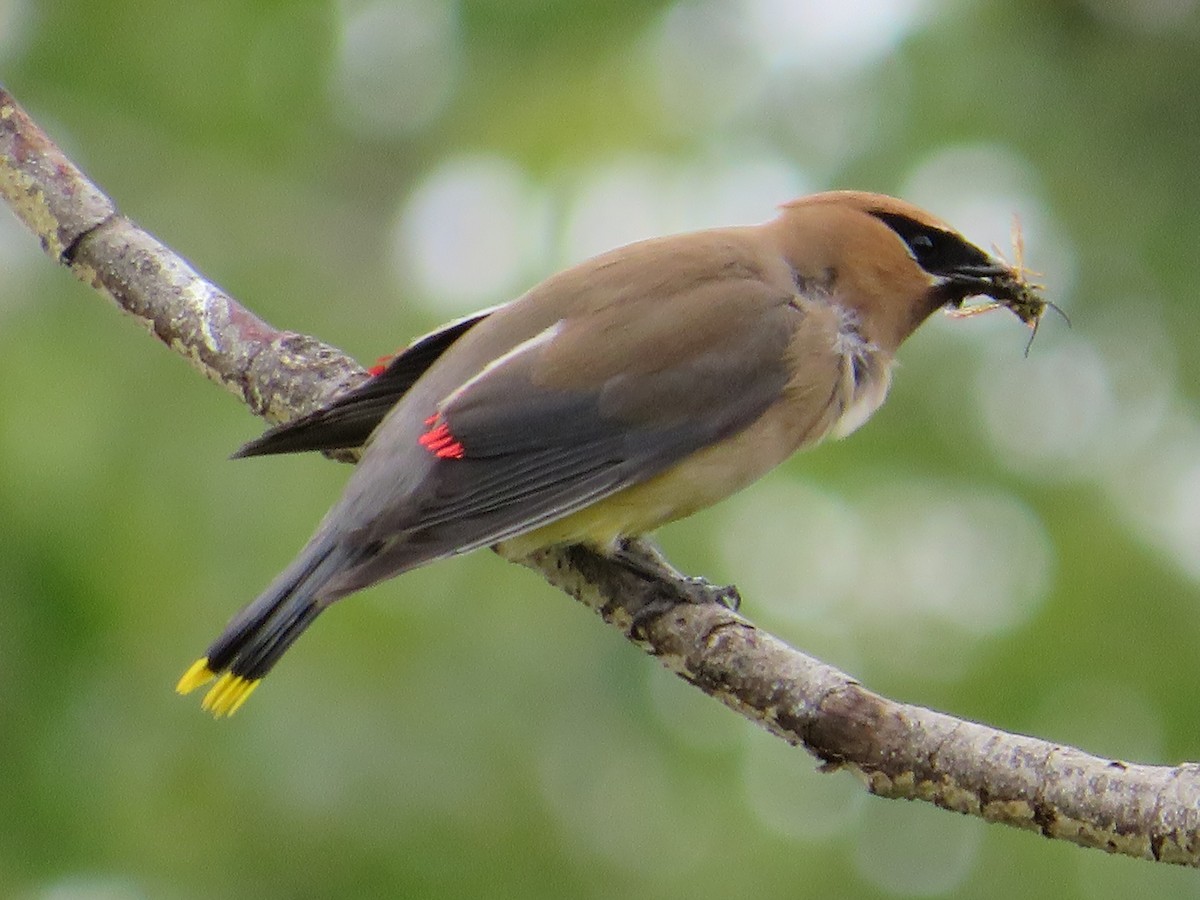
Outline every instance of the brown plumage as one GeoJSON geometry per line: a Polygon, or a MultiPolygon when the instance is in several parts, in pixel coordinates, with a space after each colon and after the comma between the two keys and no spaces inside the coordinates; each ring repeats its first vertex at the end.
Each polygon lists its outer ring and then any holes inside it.
{"type": "Polygon", "coordinates": [[[204,704],[217,714],[233,712],[318,612],[340,597],[430,561],[491,544],[512,558],[554,544],[583,542],[611,552],[620,541],[710,505],[747,485],[802,447],[861,426],[887,395],[892,361],[900,343],[936,309],[984,293],[1003,304],[1030,303],[1029,289],[1011,269],[970,244],[942,221],[900,200],[868,193],[832,192],[792,201],[771,223],[667,237],[625,246],[551,277],[515,301],[449,325],[411,344],[382,374],[314,414],[270,431],[238,452],[242,456],[366,445],[346,490],[297,559],[235,619],[179,683],[181,693],[222,674],[204,704]]]}

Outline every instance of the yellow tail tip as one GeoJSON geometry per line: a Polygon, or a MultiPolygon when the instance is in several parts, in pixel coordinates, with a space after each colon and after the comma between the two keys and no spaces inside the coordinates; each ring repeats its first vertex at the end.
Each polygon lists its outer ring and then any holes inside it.
{"type": "Polygon", "coordinates": [[[227,672],[222,675],[208,692],[202,702],[202,708],[210,712],[216,717],[228,716],[236,712],[260,683],[260,679],[250,679],[227,672]]]}
{"type": "Polygon", "coordinates": [[[194,662],[181,678],[175,688],[176,692],[182,695],[186,694],[205,684],[215,677],[216,673],[208,667],[208,660],[205,656],[194,662]]]}

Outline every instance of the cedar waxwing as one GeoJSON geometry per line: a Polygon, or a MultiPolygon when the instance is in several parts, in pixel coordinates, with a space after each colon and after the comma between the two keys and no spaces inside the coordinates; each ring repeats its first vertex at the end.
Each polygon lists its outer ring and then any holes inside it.
{"type": "Polygon", "coordinates": [[[902,200],[849,191],[817,194],[785,204],[779,217],[763,225],[718,229],[643,241],[598,256],[546,280],[513,302],[468,316],[415,341],[375,377],[312,414],[270,430],[238,451],[237,456],[365,447],[343,494],[301,553],[257,599],[240,612],[177,685],[184,694],[220,675],[202,705],[216,715],[233,713],[318,613],[342,597],[422,564],[492,544],[511,559],[551,545],[586,542],[620,559],[621,542],[708,506],[744,487],[803,447],[856,430],[885,400],[897,347],[937,308],[959,308],[968,296],[987,295],[1034,327],[1047,305],[1018,270],[990,257],[940,220],[902,200]]]}

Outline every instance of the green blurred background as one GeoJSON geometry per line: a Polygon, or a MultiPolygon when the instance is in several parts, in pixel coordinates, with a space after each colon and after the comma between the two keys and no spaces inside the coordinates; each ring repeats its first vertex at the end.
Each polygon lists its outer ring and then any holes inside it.
{"type": "MultiPolygon", "coordinates": [[[[594,252],[654,233],[770,218],[774,204],[814,189],[853,187],[902,194],[1008,253],[1011,216],[1021,217],[1028,257],[1074,325],[1048,316],[1027,359],[1026,332],[1011,315],[933,321],[905,347],[891,402],[854,438],[804,454],[725,506],[664,530],[661,541],[680,567],[741,586],[750,618],[891,696],[1125,759],[1157,763],[1200,759],[1200,375],[1185,363],[1200,351],[1195,290],[1200,274],[1200,14],[1195,0],[854,0],[645,0],[284,3],[0,0],[0,80],[127,212],[270,322],[320,336],[368,362],[458,313],[511,298],[540,277],[594,252]]],[[[227,453],[261,429],[246,411],[39,254],[34,240],[1,213],[0,246],[0,895],[34,898],[354,897],[1168,897],[1200,894],[1197,875],[1082,850],[913,804],[876,800],[677,681],[536,576],[484,552],[419,571],[356,597],[324,617],[236,718],[216,723],[171,690],[182,669],[297,550],[345,480],[347,470],[316,457],[227,462],[227,453]]]]}

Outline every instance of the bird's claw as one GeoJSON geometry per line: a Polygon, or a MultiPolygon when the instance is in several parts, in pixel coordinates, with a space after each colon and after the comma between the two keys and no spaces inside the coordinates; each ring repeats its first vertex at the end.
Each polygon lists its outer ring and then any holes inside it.
{"type": "Polygon", "coordinates": [[[685,575],[673,567],[654,546],[644,541],[627,541],[618,546],[612,557],[628,570],[659,585],[656,595],[633,612],[630,633],[644,637],[649,624],[682,603],[694,605],[716,604],[736,612],[742,599],[735,585],[714,585],[705,578],[685,575]]]}
{"type": "Polygon", "coordinates": [[[647,579],[669,583],[671,591],[680,601],[699,605],[717,603],[736,612],[742,599],[735,585],[716,586],[703,577],[687,575],[675,568],[655,546],[647,541],[630,539],[622,542],[615,549],[612,558],[628,570],[647,579]]]}
{"type": "Polygon", "coordinates": [[[683,576],[680,592],[680,598],[687,602],[697,604],[715,603],[735,612],[739,611],[741,600],[740,593],[736,585],[715,585],[703,577],[691,576],[683,576]]]}

